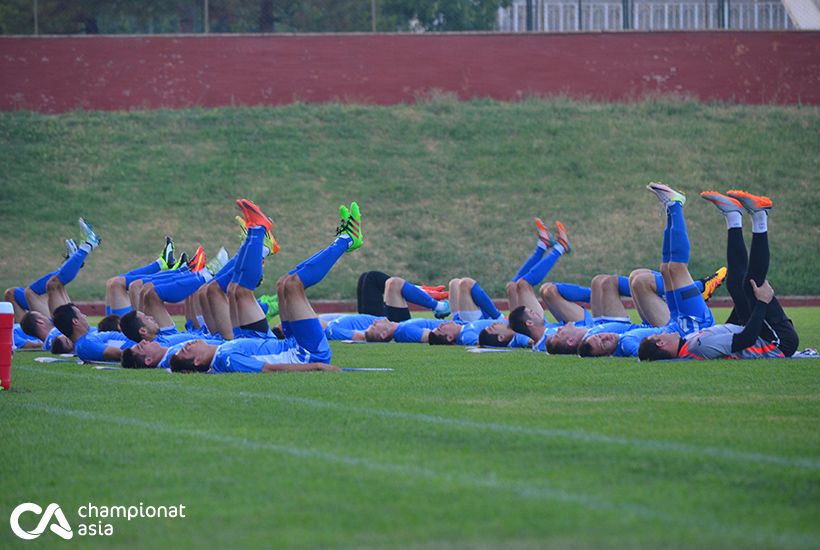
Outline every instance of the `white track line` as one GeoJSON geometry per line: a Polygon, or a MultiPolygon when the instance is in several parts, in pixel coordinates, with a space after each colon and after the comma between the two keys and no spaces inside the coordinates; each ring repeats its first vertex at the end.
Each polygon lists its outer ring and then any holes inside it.
{"type": "Polygon", "coordinates": [[[590,495],[576,493],[532,483],[498,480],[492,472],[486,477],[443,472],[411,465],[380,462],[356,456],[343,455],[314,449],[273,443],[197,430],[175,427],[158,421],[145,421],[133,418],[99,414],[93,412],[53,406],[42,403],[31,402],[21,406],[31,410],[78,419],[143,429],[158,433],[199,439],[232,447],[280,454],[298,458],[317,460],[339,465],[381,473],[395,474],[447,483],[454,483],[471,488],[497,490],[509,492],[526,499],[553,501],[577,505],[591,510],[614,511],[672,524],[707,529],[715,533],[740,538],[760,544],[762,540],[779,545],[798,545],[810,547],[817,543],[817,537],[810,534],[785,532],[776,533],[747,526],[725,524],[712,518],[701,518],[663,512],[657,508],[604,500],[590,495]]]}
{"type": "Polygon", "coordinates": [[[97,376],[50,369],[43,369],[21,366],[17,370],[109,382],[177,389],[192,389],[200,393],[209,392],[214,394],[277,401],[317,408],[384,418],[407,420],[443,426],[505,434],[518,434],[553,439],[564,439],[588,443],[616,445],[637,449],[695,456],[699,458],[708,457],[759,464],[799,468],[809,470],[820,470],[820,460],[804,457],[795,458],[763,453],[741,451],[720,447],[704,446],[660,440],[634,438],[592,433],[587,431],[529,427],[509,424],[477,421],[433,415],[355,406],[319,400],[261,392],[215,390],[192,385],[109,376],[97,376]]]}

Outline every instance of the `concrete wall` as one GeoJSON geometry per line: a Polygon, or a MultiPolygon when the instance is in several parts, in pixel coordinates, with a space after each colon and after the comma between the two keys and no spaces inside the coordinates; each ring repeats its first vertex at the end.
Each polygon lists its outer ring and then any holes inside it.
{"type": "Polygon", "coordinates": [[[287,104],[294,101],[313,102],[339,101],[384,104],[411,102],[435,89],[453,93],[461,98],[486,97],[511,101],[530,95],[564,95],[610,101],[629,101],[650,94],[685,94],[704,100],[721,100],[748,103],[820,103],[820,32],[630,32],[622,33],[546,34],[327,35],[78,37],[0,37],[0,110],[26,109],[55,114],[73,109],[114,110],[287,104]]]}

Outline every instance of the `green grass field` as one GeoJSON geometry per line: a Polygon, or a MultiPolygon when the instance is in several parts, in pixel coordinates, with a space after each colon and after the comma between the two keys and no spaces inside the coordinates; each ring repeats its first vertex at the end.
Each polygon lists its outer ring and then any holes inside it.
{"type": "MultiPolygon", "coordinates": [[[[77,533],[80,505],[186,505],[186,519],[114,519],[112,538],[74,538],[81,547],[284,547],[541,548],[545,547],[816,548],[820,545],[820,431],[818,360],[725,361],[641,364],[633,360],[550,357],[525,351],[498,354],[470,354],[465,349],[393,344],[355,345],[333,344],[335,365],[394,368],[394,372],[206,376],[147,371],[99,371],[87,366],[34,363],[35,353],[15,355],[13,391],[0,393],[0,462],[3,471],[0,517],[22,502],[59,503],[77,533]]],[[[820,309],[794,309],[789,312],[802,334],[802,346],[820,346],[820,309]]],[[[10,535],[7,522],[0,530],[0,547],[50,547],[59,539],[49,532],[26,544],[10,535]]]]}
{"type": "Polygon", "coordinates": [[[772,285],[782,294],[820,295],[818,245],[820,234],[820,110],[816,107],[707,105],[673,100],[614,105],[557,100],[502,103],[487,101],[459,102],[440,96],[427,102],[389,107],[346,105],[293,105],[285,107],[115,113],[75,112],[53,117],[29,113],[0,113],[0,266],[0,286],[21,286],[59,265],[63,239],[76,235],[76,218],[82,214],[94,222],[105,241],[69,289],[75,299],[102,299],[105,279],[154,259],[167,232],[189,253],[201,242],[212,255],[222,243],[232,251],[238,246],[233,199],[247,195],[275,218],[282,251],[268,267],[264,291],[269,293],[276,278],[329,241],[336,226],[338,205],[356,199],[362,204],[367,242],[361,251],[345,259],[322,284],[311,291],[312,298],[353,298],[357,274],[375,268],[421,282],[444,283],[453,276],[473,276],[496,298],[535,243],[532,216],[562,220],[571,232],[575,253],[557,264],[553,279],[586,284],[595,274],[658,266],[663,223],[656,199],[642,189],[647,182],[658,179],[678,187],[691,197],[686,212],[693,244],[692,271],[703,276],[725,262],[724,220],[695,194],[705,189],[741,187],[770,194],[777,203],[771,219],[772,285]]]}

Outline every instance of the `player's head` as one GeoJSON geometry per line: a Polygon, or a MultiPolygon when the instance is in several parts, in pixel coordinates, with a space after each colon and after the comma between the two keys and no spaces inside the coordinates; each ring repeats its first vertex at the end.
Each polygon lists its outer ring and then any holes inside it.
{"type": "Polygon", "coordinates": [[[599,333],[590,336],[580,342],[577,348],[578,355],[582,357],[589,357],[608,356],[613,354],[617,347],[619,339],[618,335],[614,333],[599,333]]]}
{"type": "Polygon", "coordinates": [[[543,316],[525,306],[519,306],[510,312],[509,321],[509,327],[515,332],[526,336],[533,337],[532,328],[536,326],[543,326],[544,323],[543,316]]]}
{"type": "Polygon", "coordinates": [[[428,336],[428,344],[433,345],[454,345],[461,331],[461,326],[451,321],[442,324],[431,331],[428,336]]]}
{"type": "Polygon", "coordinates": [[[78,308],[72,303],[68,303],[56,308],[53,312],[53,322],[60,332],[74,341],[74,335],[76,331],[88,331],[89,324],[86,316],[80,312],[78,308]]]}
{"type": "Polygon", "coordinates": [[[74,349],[73,342],[66,336],[62,334],[52,339],[50,352],[59,355],[59,354],[72,353],[74,349]]]}
{"type": "Polygon", "coordinates": [[[558,329],[555,334],[548,338],[546,342],[546,349],[549,354],[576,354],[578,346],[586,333],[587,329],[583,327],[577,327],[571,323],[563,326],[558,329]]]}
{"type": "Polygon", "coordinates": [[[142,369],[145,368],[155,368],[162,359],[167,349],[155,341],[142,340],[133,346],[124,350],[122,354],[121,363],[124,368],[142,369]]]}
{"type": "Polygon", "coordinates": [[[649,361],[671,359],[677,356],[678,349],[680,344],[680,337],[677,333],[672,332],[653,335],[643,339],[639,346],[638,352],[638,356],[641,361],[649,361]]]}
{"type": "Polygon", "coordinates": [[[509,328],[508,324],[504,322],[496,322],[481,330],[479,334],[479,347],[507,347],[515,336],[516,332],[509,328]]]}
{"type": "Polygon", "coordinates": [[[120,320],[120,328],[125,336],[134,341],[139,341],[144,339],[153,340],[159,331],[159,327],[153,317],[140,311],[133,310],[123,316],[120,320]]]}
{"type": "Polygon", "coordinates": [[[376,319],[365,331],[365,340],[369,342],[387,342],[392,339],[398,324],[385,319],[376,319]]]}
{"type": "Polygon", "coordinates": [[[100,332],[113,331],[120,331],[120,321],[121,317],[117,314],[110,314],[99,321],[97,328],[100,332]]]}
{"type": "Polygon", "coordinates": [[[172,372],[207,372],[210,368],[210,362],[213,357],[210,346],[203,340],[194,340],[188,342],[171,357],[170,363],[172,372]]]}
{"type": "Polygon", "coordinates": [[[50,329],[51,321],[43,314],[37,311],[29,311],[25,313],[20,322],[21,328],[25,334],[37,338],[41,338],[44,327],[46,332],[50,329]]]}

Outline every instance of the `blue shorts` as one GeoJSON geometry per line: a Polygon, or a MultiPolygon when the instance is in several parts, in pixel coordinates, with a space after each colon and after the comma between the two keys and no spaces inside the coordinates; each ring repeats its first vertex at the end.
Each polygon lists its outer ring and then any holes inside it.
{"type": "Polygon", "coordinates": [[[18,305],[25,310],[29,310],[29,306],[25,296],[25,289],[17,286],[14,290],[14,298],[18,305]]]}
{"type": "Polygon", "coordinates": [[[693,284],[685,287],[665,293],[670,313],[670,322],[668,326],[671,330],[678,332],[682,337],[714,325],[714,318],[711,311],[704,300],[699,289],[693,284]]]}
{"type": "Polygon", "coordinates": [[[329,343],[320,322],[317,318],[313,318],[297,321],[290,321],[290,329],[294,338],[299,345],[310,353],[310,362],[329,363],[332,355],[329,343]]]}

